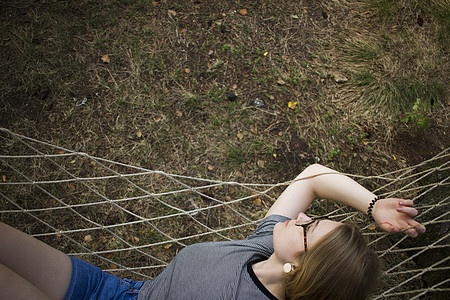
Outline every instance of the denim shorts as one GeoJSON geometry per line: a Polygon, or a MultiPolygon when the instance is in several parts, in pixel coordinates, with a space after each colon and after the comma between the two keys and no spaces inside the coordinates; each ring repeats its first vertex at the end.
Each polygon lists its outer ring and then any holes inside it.
{"type": "Polygon", "coordinates": [[[135,281],[128,279],[121,279],[118,277],[108,273],[104,272],[99,268],[79,259],[69,256],[72,263],[72,270],[70,284],[64,298],[65,300],[72,299],[80,300],[85,299],[108,299],[131,300],[137,300],[138,294],[140,289],[144,283],[144,281],[135,281]]]}

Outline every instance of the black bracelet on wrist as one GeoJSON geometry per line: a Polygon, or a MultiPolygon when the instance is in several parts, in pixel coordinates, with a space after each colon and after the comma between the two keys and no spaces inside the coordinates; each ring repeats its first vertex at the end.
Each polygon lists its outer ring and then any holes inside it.
{"type": "Polygon", "coordinates": [[[372,215],[372,210],[374,206],[377,201],[384,198],[385,197],[380,196],[376,196],[371,202],[369,205],[367,212],[367,214],[369,218],[372,222],[375,221],[372,215]]]}

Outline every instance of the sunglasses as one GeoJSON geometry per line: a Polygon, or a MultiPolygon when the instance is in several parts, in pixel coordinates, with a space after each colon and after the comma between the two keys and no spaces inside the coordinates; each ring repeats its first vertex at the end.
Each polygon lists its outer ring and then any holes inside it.
{"type": "Polygon", "coordinates": [[[325,216],[321,216],[319,217],[314,217],[307,221],[302,223],[295,223],[295,226],[300,226],[303,228],[304,238],[304,244],[305,254],[307,250],[307,233],[308,229],[312,227],[313,224],[316,224],[317,227],[318,222],[322,220],[330,220],[329,217],[325,216]]]}

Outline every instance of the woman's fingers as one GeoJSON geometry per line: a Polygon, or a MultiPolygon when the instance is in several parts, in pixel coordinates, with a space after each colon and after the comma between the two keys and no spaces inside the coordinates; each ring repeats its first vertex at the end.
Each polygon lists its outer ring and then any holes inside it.
{"type": "Polygon", "coordinates": [[[395,226],[392,225],[392,224],[384,222],[384,223],[379,224],[379,227],[383,230],[390,233],[395,233],[399,232],[399,229],[395,226]]]}
{"type": "Polygon", "coordinates": [[[409,217],[413,217],[417,216],[418,212],[415,208],[410,207],[406,206],[399,206],[401,207],[397,207],[397,211],[400,212],[407,214],[409,217]]]}
{"type": "Polygon", "coordinates": [[[424,226],[420,224],[419,224],[415,226],[416,231],[419,233],[425,233],[426,229],[425,226],[424,226]]]}
{"type": "Polygon", "coordinates": [[[411,200],[406,200],[402,199],[399,201],[399,205],[403,206],[407,206],[410,207],[414,205],[414,202],[411,200]]]}
{"type": "Polygon", "coordinates": [[[407,235],[414,238],[418,236],[418,232],[415,229],[411,228],[412,229],[408,229],[406,232],[407,235]]]}

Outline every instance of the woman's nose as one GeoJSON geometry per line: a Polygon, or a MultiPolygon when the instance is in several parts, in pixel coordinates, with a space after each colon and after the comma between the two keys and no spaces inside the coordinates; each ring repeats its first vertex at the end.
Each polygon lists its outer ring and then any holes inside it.
{"type": "Polygon", "coordinates": [[[295,221],[300,222],[306,222],[311,220],[311,218],[304,213],[302,212],[300,212],[297,217],[297,220],[295,221]]]}

